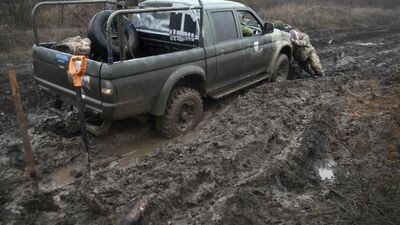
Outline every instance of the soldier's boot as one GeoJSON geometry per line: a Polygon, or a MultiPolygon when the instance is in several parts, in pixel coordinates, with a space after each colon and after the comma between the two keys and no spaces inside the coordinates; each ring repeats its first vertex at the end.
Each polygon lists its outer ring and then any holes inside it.
{"type": "Polygon", "coordinates": [[[325,74],[322,67],[320,60],[318,56],[314,51],[313,53],[311,53],[308,60],[313,71],[314,71],[315,75],[323,77],[325,74]]]}
{"type": "Polygon", "coordinates": [[[306,67],[307,67],[306,71],[313,77],[317,76],[317,75],[310,61],[311,60],[307,60],[307,62],[306,67]]]}
{"type": "Polygon", "coordinates": [[[312,76],[314,76],[313,71],[311,68],[311,66],[309,61],[307,58],[307,60],[303,62],[304,61],[299,61],[298,63],[301,69],[308,73],[312,76]]]}

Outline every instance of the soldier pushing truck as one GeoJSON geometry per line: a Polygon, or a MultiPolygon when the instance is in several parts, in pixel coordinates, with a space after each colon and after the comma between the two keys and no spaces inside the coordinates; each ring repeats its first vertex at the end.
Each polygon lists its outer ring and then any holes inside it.
{"type": "Polygon", "coordinates": [[[299,29],[295,29],[279,20],[274,23],[275,28],[284,31],[291,33],[291,39],[293,46],[293,57],[298,63],[301,68],[305,71],[312,75],[321,77],[325,76],[325,74],[319,58],[313,45],[311,44],[309,36],[305,33],[300,31],[299,29]]]}

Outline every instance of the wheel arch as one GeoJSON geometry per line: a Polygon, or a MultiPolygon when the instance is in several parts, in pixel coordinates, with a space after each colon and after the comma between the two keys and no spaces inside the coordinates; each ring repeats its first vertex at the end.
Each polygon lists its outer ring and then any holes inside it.
{"type": "Polygon", "coordinates": [[[292,52],[292,48],[288,45],[286,45],[282,47],[280,51],[280,54],[286,54],[288,57],[290,63],[292,61],[292,57],[293,53],[292,52]]]}
{"type": "Polygon", "coordinates": [[[280,54],[285,54],[288,56],[289,60],[290,63],[292,60],[293,51],[292,46],[288,41],[283,41],[279,43],[273,56],[272,62],[267,71],[270,74],[272,74],[275,67],[276,62],[280,54]]]}
{"type": "Polygon", "coordinates": [[[191,65],[193,66],[189,66],[183,67],[175,71],[168,79],[165,83],[160,94],[156,103],[151,113],[153,115],[157,116],[161,116],[164,114],[168,99],[171,92],[175,87],[187,87],[192,88],[200,93],[201,96],[204,97],[206,96],[206,87],[205,83],[206,79],[206,74],[202,67],[191,65]]]}

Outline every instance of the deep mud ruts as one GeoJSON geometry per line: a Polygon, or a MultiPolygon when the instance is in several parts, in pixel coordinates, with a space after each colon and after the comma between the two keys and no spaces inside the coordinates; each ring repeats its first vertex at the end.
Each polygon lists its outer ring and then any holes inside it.
{"type": "Polygon", "coordinates": [[[387,27],[314,32],[310,34],[329,76],[325,78],[310,78],[294,64],[291,69],[293,80],[280,83],[263,83],[220,100],[206,100],[205,118],[196,131],[169,142],[156,136],[151,121],[126,120],[115,124],[110,134],[105,137],[90,137],[92,153],[96,166],[92,179],[93,190],[88,197],[82,184],[80,140],[78,134],[68,134],[64,121],[47,111],[48,99],[36,90],[29,61],[16,63],[36,160],[42,173],[41,191],[32,192],[29,178],[24,172],[23,154],[17,131],[12,101],[3,65],[1,69],[0,84],[0,224],[117,224],[142,197],[149,201],[141,224],[393,224],[400,224],[400,65],[400,26],[387,27]],[[133,152],[134,157],[108,162],[133,152]]]}

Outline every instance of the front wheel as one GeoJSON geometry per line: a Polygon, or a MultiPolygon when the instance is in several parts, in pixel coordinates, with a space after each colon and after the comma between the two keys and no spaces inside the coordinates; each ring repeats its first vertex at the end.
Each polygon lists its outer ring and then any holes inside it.
{"type": "Polygon", "coordinates": [[[167,138],[173,138],[187,133],[194,129],[202,119],[203,109],[202,99],[200,95],[197,91],[190,88],[181,87],[173,90],[168,100],[164,115],[156,118],[155,124],[158,131],[161,135],[167,138]]]}
{"type": "Polygon", "coordinates": [[[288,80],[289,72],[289,66],[290,62],[288,56],[285,54],[280,54],[275,64],[275,66],[273,74],[271,80],[271,82],[279,82],[283,81],[288,80]]]}

